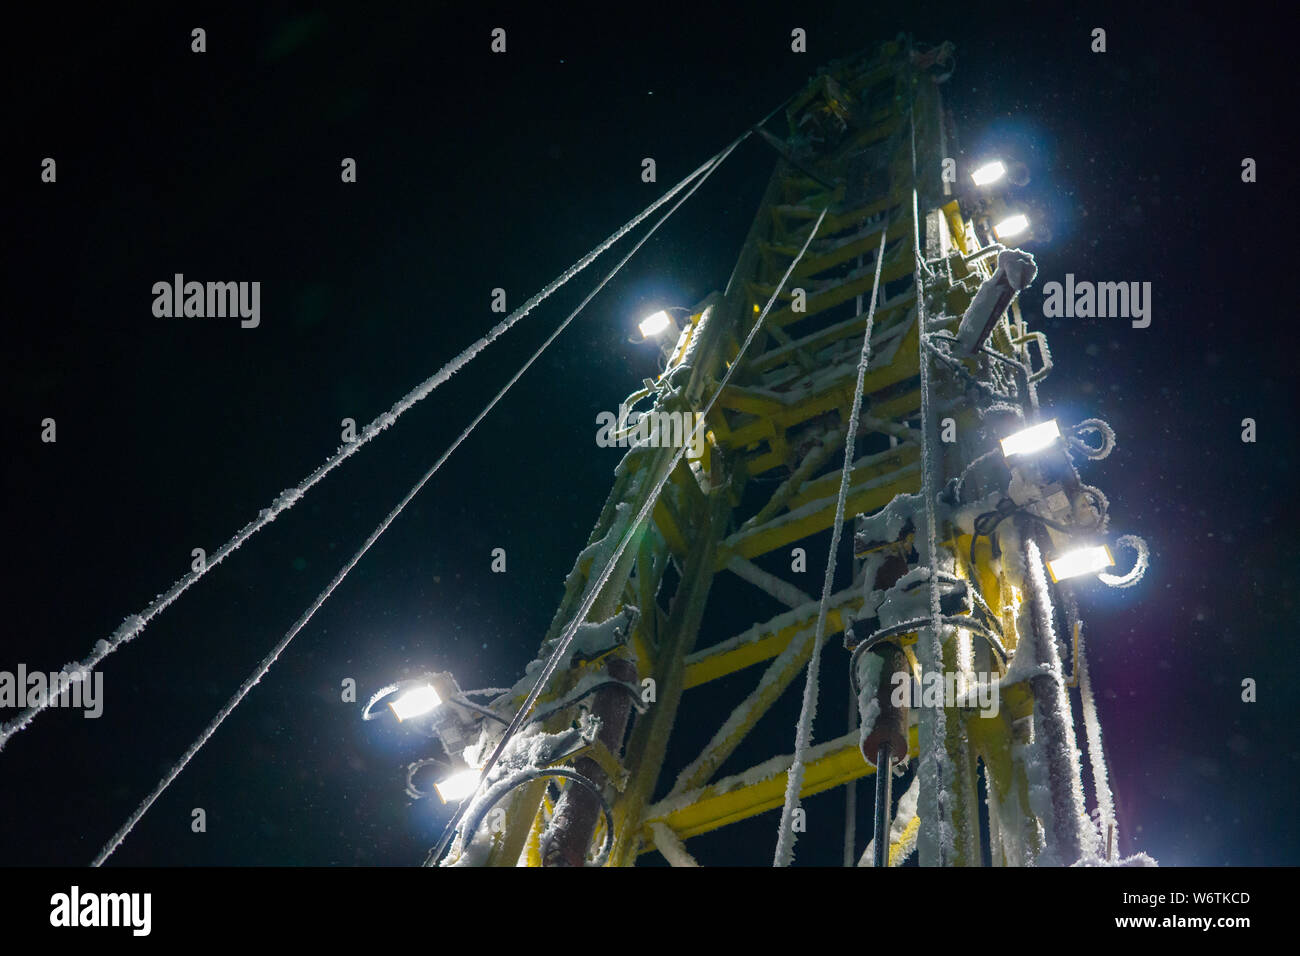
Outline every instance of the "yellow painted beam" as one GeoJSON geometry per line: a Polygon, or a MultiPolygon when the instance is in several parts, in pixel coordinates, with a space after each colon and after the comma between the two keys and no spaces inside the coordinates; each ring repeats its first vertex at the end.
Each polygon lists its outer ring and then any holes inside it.
{"type": "Polygon", "coordinates": [[[785,464],[790,453],[788,446],[781,438],[775,438],[770,441],[770,449],[745,460],[745,466],[749,475],[754,476],[763,474],[767,471],[785,464]]]}
{"type": "Polygon", "coordinates": [[[890,844],[887,863],[889,867],[899,866],[903,861],[904,848],[914,844],[919,832],[920,819],[919,814],[914,816],[905,826],[899,840],[890,844]]]}
{"type": "MultiPolygon", "coordinates": [[[[731,536],[719,546],[716,569],[721,570],[735,554],[751,559],[828,528],[835,519],[836,498],[832,496],[806,505],[800,510],[788,513],[764,525],[731,536]]],[[[873,512],[887,505],[895,495],[920,491],[921,471],[919,460],[889,474],[852,488],[846,497],[845,515],[873,512]]]]}
{"type": "MultiPolygon", "coordinates": [[[[791,755],[784,755],[737,775],[663,801],[648,808],[642,817],[642,852],[655,849],[649,823],[661,822],[685,839],[782,807],[791,755]]],[[[854,731],[811,749],[805,769],[801,797],[807,797],[874,773],[874,768],[865,761],[858,748],[858,732],[854,731]]],[[[914,726],[909,732],[909,755],[918,754],[917,731],[914,726]]]]}
{"type": "MultiPolygon", "coordinates": [[[[898,199],[890,195],[860,207],[841,213],[828,212],[819,231],[821,236],[831,236],[891,208],[898,203],[898,199]]],[[[795,224],[803,224],[810,228],[812,222],[820,213],[820,208],[808,203],[794,204],[774,204],[770,209],[776,232],[784,238],[807,230],[795,224]]],[[[803,236],[794,244],[801,248],[803,236]]]]}
{"type": "MultiPolygon", "coordinates": [[[[806,311],[797,313],[787,306],[769,313],[765,323],[777,326],[790,325],[855,298],[859,295],[869,295],[876,280],[873,272],[813,295],[808,295],[806,302],[806,311]]],[[[897,263],[883,267],[880,279],[881,286],[912,274],[914,267],[913,259],[904,255],[897,263]]],[[[765,302],[772,292],[768,289],[765,295],[760,296],[765,302]]],[[[751,290],[756,294],[764,292],[761,286],[751,290]]]]}
{"type": "MultiPolygon", "coordinates": [[[[805,613],[791,618],[791,612],[786,612],[764,625],[758,625],[746,634],[753,634],[752,639],[744,640],[733,638],[691,655],[686,662],[684,688],[689,689],[776,657],[783,651],[796,634],[815,626],[818,609],[817,602],[813,602],[805,613]]],[[[844,630],[843,611],[860,608],[863,597],[856,595],[828,608],[827,633],[833,634],[844,630]]]]}
{"type": "MultiPolygon", "coordinates": [[[[849,369],[843,381],[833,383],[797,402],[791,404],[765,418],[760,418],[735,428],[728,435],[724,444],[732,448],[743,447],[774,437],[777,433],[816,416],[851,403],[857,370],[849,369]]],[[[864,379],[863,394],[869,396],[899,382],[915,376],[919,373],[919,358],[916,323],[912,322],[897,349],[893,362],[868,372],[864,379]]],[[[874,411],[875,417],[883,417],[874,411]]]]}
{"type": "Polygon", "coordinates": [[[899,419],[919,410],[921,401],[921,391],[917,389],[899,396],[872,404],[869,410],[872,416],[882,419],[899,419]]]}
{"type": "MultiPolygon", "coordinates": [[[[768,370],[786,363],[798,349],[811,353],[834,341],[853,336],[862,337],[867,316],[863,314],[792,341],[790,345],[771,349],[755,359],[749,366],[755,370],[768,370]]],[[[883,343],[884,339],[897,331],[896,325],[891,322],[901,311],[913,309],[914,303],[910,299],[885,308],[878,308],[874,321],[873,352],[883,343]]]]}
{"type": "MultiPolygon", "coordinates": [[[[796,279],[812,276],[838,265],[856,259],[858,255],[874,251],[880,244],[879,236],[881,228],[877,226],[860,238],[834,248],[823,255],[817,256],[812,254],[811,248],[792,273],[791,278],[796,279]]],[[[800,247],[760,243],[760,251],[774,263],[779,259],[782,272],[790,259],[795,258],[800,247]]],[[[911,218],[898,218],[889,227],[887,242],[911,235],[911,218]]],[[[901,206],[904,198],[900,195],[895,200],[895,207],[901,206]]]]}
{"type": "Polygon", "coordinates": [[[747,387],[729,384],[718,397],[716,405],[736,411],[760,416],[782,411],[786,406],[781,400],[747,387]]]}
{"type": "MultiPolygon", "coordinates": [[[[879,455],[872,456],[865,464],[856,465],[852,470],[849,485],[851,489],[888,473],[896,471],[920,459],[920,447],[914,444],[906,443],[879,455]]],[[[788,510],[793,511],[815,500],[838,494],[842,473],[838,470],[806,483],[787,503],[788,510]]]]}
{"type": "Polygon", "coordinates": [[[942,211],[947,220],[950,234],[957,249],[964,255],[968,255],[972,251],[967,248],[965,233],[965,224],[961,216],[958,201],[954,199],[943,207],[942,211]]]}
{"type": "Polygon", "coordinates": [[[673,553],[680,556],[686,554],[689,548],[678,521],[665,497],[661,495],[656,501],[652,512],[652,516],[656,526],[673,553]]]}
{"type": "MultiPolygon", "coordinates": [[[[706,784],[733,753],[750,732],[805,668],[812,652],[816,629],[816,615],[809,617],[808,610],[819,607],[818,602],[810,600],[795,612],[803,611],[803,626],[794,633],[786,645],[761,675],[753,692],[738,705],[700,753],[680,773],[671,793],[698,788],[706,784]]],[[[840,632],[844,625],[841,610],[850,603],[861,604],[860,596],[857,601],[842,601],[828,616],[827,638],[840,632]]],[[[778,620],[786,621],[792,615],[788,614],[778,620]]]]}

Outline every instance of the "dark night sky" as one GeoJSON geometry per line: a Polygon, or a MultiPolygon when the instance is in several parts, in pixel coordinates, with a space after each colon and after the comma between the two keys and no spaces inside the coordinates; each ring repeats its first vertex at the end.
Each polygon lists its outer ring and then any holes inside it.
{"type": "MultiPolygon", "coordinates": [[[[630,19],[552,10],[542,17],[466,4],[444,13],[272,10],[250,14],[49,11],[7,30],[9,145],[4,152],[10,276],[3,352],[5,607],[0,666],[52,669],[78,657],[187,570],[191,548],[212,550],[334,451],[344,416],[365,424],[493,324],[488,292],[502,285],[513,308],[835,58],[910,29],[921,42],[955,41],[957,73],[944,88],[968,156],[999,149],[1025,161],[1033,177],[1018,197],[1052,236],[1030,245],[1041,271],[1021,307],[1051,341],[1056,368],[1040,395],[1066,421],[1100,415],[1117,429],[1119,449],[1082,473],[1111,497],[1113,528],[1147,537],[1154,567],[1135,590],[1083,587],[1081,596],[1124,841],[1168,864],[1284,864],[1300,859],[1293,805],[1300,769],[1292,725],[1295,528],[1284,502],[1296,494],[1287,265],[1270,261],[1290,237],[1282,34],[1266,7],[1225,16],[1046,13],[1040,3],[994,14],[916,8],[902,20],[849,2],[832,13],[751,6],[679,16],[650,5],[630,19]],[[1041,285],[1069,273],[1100,281],[1151,281],[1154,322],[1042,318],[1041,285]],[[199,280],[260,280],[263,323],[153,317],[151,285],[178,272],[199,280]],[[1091,27],[1108,28],[1109,53],[1088,52],[1091,27]],[[506,56],[487,52],[493,26],[509,30],[506,56]],[[789,30],[808,29],[809,54],[789,53],[789,30]],[[341,157],[358,159],[359,183],[339,183],[341,157]],[[189,53],[191,27],[207,28],[209,53],[189,53]],[[43,156],[58,159],[58,184],[37,181],[43,156]],[[641,157],[658,159],[659,184],[640,182],[641,157]],[[1258,159],[1260,183],[1240,183],[1242,157],[1258,159]],[[58,444],[38,441],[42,418],[58,420],[58,444]],[[1241,678],[1259,681],[1259,703],[1240,702],[1241,678]],[[1259,442],[1239,441],[1245,416],[1258,419],[1259,442]]],[[[340,680],[355,677],[363,698],[389,680],[430,667],[453,670],[464,688],[510,684],[534,653],[610,485],[620,451],[594,447],[594,420],[654,371],[654,357],[626,340],[647,307],[693,304],[725,284],[773,163],[771,150],[750,140],[614,281],[414,502],[113,857],[120,864],[413,864],[438,834],[447,811],[405,798],[401,769],[428,747],[338,702],[340,680]],[[489,574],[491,548],[508,549],[509,574],[489,574]],[[209,833],[190,833],[190,808],[207,809],[209,833]]],[[[0,753],[0,864],[82,864],[89,860],[373,528],[538,343],[616,259],[602,259],[203,580],[105,665],[106,713],[98,721],[50,711],[0,753]]],[[[689,844],[705,862],[768,863],[777,823],[774,814],[689,844]]],[[[813,798],[799,863],[838,863],[841,795],[813,798]]],[[[844,653],[836,639],[827,651],[821,740],[842,732],[844,653]]],[[[766,753],[790,750],[798,690],[760,726],[766,753]]],[[[700,639],[720,640],[753,622],[744,606],[700,639]]],[[[684,749],[701,746],[713,727],[686,722],[684,749]]]]}

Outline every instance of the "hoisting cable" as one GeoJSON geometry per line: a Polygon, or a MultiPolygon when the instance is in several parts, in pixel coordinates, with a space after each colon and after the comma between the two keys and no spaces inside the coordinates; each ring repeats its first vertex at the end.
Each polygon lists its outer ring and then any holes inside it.
{"type": "Polygon", "coordinates": [[[1077,623],[1074,669],[1078,680],[1087,747],[1099,820],[1099,842],[1103,849],[1102,855],[1108,859],[1112,859],[1117,840],[1117,820],[1109,782],[1100,724],[1086,657],[1086,642],[1082,634],[1082,621],[1077,623]]]}
{"type": "Polygon", "coordinates": [[[805,761],[811,742],[812,724],[816,715],[821,656],[841,534],[848,488],[851,483],[856,435],[859,423],[865,376],[871,357],[871,341],[889,222],[882,223],[880,248],[877,253],[875,276],[856,376],[854,396],[844,440],[844,456],[830,546],[811,655],[809,660],[792,761],[787,773],[787,783],[773,865],[779,867],[790,866],[796,837],[793,826],[793,814],[798,807],[805,771],[805,761]]]}
{"type": "Polygon", "coordinates": [[[874,818],[874,834],[873,865],[878,868],[888,867],[889,841],[888,837],[891,827],[892,791],[892,770],[890,744],[887,739],[881,742],[877,753],[876,768],[874,818]]]}
{"type": "MultiPolygon", "coordinates": [[[[933,442],[934,424],[932,420],[930,358],[926,329],[916,152],[915,85],[912,64],[912,43],[910,35],[907,44],[914,246],[914,272],[918,327],[922,430],[922,493],[926,527],[926,553],[919,557],[929,568],[930,625],[918,633],[918,658],[922,668],[942,669],[941,609],[937,577],[937,535],[935,511],[936,481],[933,442]]],[[[919,859],[924,866],[943,862],[944,830],[940,797],[944,761],[945,715],[940,707],[922,708],[919,716],[921,751],[917,768],[921,779],[918,810],[922,825],[918,840],[919,859]],[[927,828],[924,824],[928,816],[931,826],[927,828]]],[[[889,822],[886,812],[885,827],[875,838],[888,844],[889,822]]],[[[890,772],[891,767],[877,767],[877,774],[890,772]]]]}
{"type": "MultiPolygon", "coordinates": [[[[98,641],[87,657],[64,668],[87,674],[113,652],[139,635],[150,622],[214,567],[282,513],[290,509],[321,479],[446,381],[539,304],[586,267],[623,236],[692,182],[709,172],[753,131],[751,127],[621,227],[508,316],[365,427],[353,441],[345,443],[319,467],[296,486],[281,492],[268,507],[210,555],[204,563],[178,580],[139,613],[131,615],[105,640],[98,641]]],[[[36,716],[49,707],[58,695],[44,695],[39,703],[28,707],[12,720],[0,725],[0,750],[15,735],[28,727],[36,716]]],[[[756,125],[763,125],[775,110],[756,125]]]]}
{"type": "MultiPolygon", "coordinates": [[[[850,781],[846,786],[845,817],[843,845],[843,867],[854,867],[856,862],[857,781],[850,781]]],[[[859,710],[858,697],[850,682],[848,715],[849,733],[859,729],[859,710]]]]}
{"type": "MultiPolygon", "coordinates": [[[[729,382],[751,343],[762,327],[767,315],[787,281],[819,230],[829,208],[829,204],[822,209],[803,246],[784,274],[713,393],[697,417],[697,422],[650,491],[638,514],[628,524],[617,546],[613,551],[599,577],[593,582],[589,581],[587,596],[576,611],[539,674],[532,688],[481,770],[479,786],[486,780],[512,738],[522,725],[562,659],[627,547],[655,505],[662,490],[698,434],[704,427],[709,413],[729,382]]],[[[446,850],[460,822],[466,804],[463,800],[445,828],[440,840],[429,852],[424,862],[426,866],[434,865],[446,850]]]]}
{"type": "MultiPolygon", "coordinates": [[[[91,866],[99,866],[115,851],[134,826],[250,691],[266,674],[279,656],[388,527],[497,404],[594,297],[621,269],[641,247],[708,178],[738,145],[739,140],[726,148],[712,163],[698,180],[648,231],[535,351],[371,534],[360,548],[255,670],[153,791],[138,807],[127,822],[100,852],[91,866]]],[[[469,702],[459,701],[461,705],[475,711],[485,711],[504,724],[504,718],[469,702]]],[[[382,690],[370,703],[384,694],[382,690]]]]}

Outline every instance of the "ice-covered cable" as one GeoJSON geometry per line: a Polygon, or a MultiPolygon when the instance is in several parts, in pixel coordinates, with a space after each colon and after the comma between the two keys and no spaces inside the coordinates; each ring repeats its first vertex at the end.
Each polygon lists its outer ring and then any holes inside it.
{"type": "MultiPolygon", "coordinates": [[[[748,135],[746,131],[588,253],[484,335],[366,426],[354,441],[346,443],[298,485],[284,491],[252,521],[214,552],[202,566],[179,579],[142,611],[127,617],[108,639],[98,641],[86,658],[64,668],[88,673],[108,656],[140,634],[147,624],[214,567],[279,515],[297,503],[307,491],[410,408],[425,398],[467,364],[479,353],[642,221],[693,181],[710,170],[748,135]]],[[[37,714],[49,707],[53,698],[47,694],[39,704],[29,707],[12,720],[0,726],[0,750],[15,735],[28,727],[37,714]]]]}
{"type": "Polygon", "coordinates": [[[284,650],[357,563],[437,470],[463,438],[463,435],[417,483],[372,533],[361,547],[336,575],[307,610],[286,633],[253,673],[241,686],[157,786],[142,802],[123,826],[104,847],[91,865],[98,868],[119,846],[157,799],[176,778],[257,683],[263,678],[284,650]]]}
{"type": "MultiPolygon", "coordinates": [[[[919,203],[916,146],[915,98],[909,81],[909,120],[911,145],[912,205],[919,353],[922,429],[922,502],[925,515],[925,553],[920,555],[921,562],[930,569],[928,588],[930,611],[929,625],[918,633],[917,657],[923,671],[942,672],[942,619],[937,575],[938,548],[935,510],[936,470],[932,408],[930,357],[925,319],[925,303],[921,264],[919,203]]],[[[918,836],[918,854],[921,865],[941,865],[946,861],[949,838],[949,813],[943,797],[947,758],[945,746],[946,720],[943,707],[923,707],[918,717],[921,749],[918,762],[920,830],[918,836]]]]}
{"type": "Polygon", "coordinates": [[[1123,535],[1117,539],[1115,543],[1116,547],[1125,546],[1131,547],[1136,553],[1134,566],[1126,575],[1116,576],[1103,572],[1098,574],[1098,579],[1108,586],[1121,589],[1133,586],[1141,580],[1147,569],[1149,562],[1149,549],[1144,539],[1135,535],[1123,535]]]}
{"type": "Polygon", "coordinates": [[[791,864],[796,836],[793,826],[793,815],[798,806],[805,772],[805,759],[811,743],[812,726],[816,716],[820,662],[843,522],[846,498],[853,470],[855,441],[859,420],[865,376],[871,358],[871,340],[888,227],[888,223],[882,228],[881,246],[876,258],[876,270],[857,371],[854,396],[844,443],[844,457],[827,564],[819,606],[813,645],[808,665],[800,714],[797,725],[793,759],[787,773],[787,783],[773,866],[783,867],[791,864]]]}
{"type": "Polygon", "coordinates": [[[1075,669],[1077,674],[1088,753],[1099,818],[1099,837],[1100,855],[1106,855],[1108,845],[1118,846],[1118,829],[1112,793],[1110,788],[1098,712],[1088,670],[1082,622],[1078,622],[1079,634],[1076,651],[1075,669]]]}
{"type": "MultiPolygon", "coordinates": [[[[586,596],[568,624],[529,692],[482,769],[479,785],[486,780],[511,739],[521,726],[567,651],[625,550],[655,505],[663,488],[705,424],[709,413],[727,385],[750,345],[760,330],[770,309],[818,231],[829,208],[827,204],[816,220],[803,246],[786,271],[703,409],[697,417],[697,423],[670,461],[663,473],[649,492],[641,509],[628,525],[597,579],[589,585],[586,596]]],[[[434,865],[445,850],[460,821],[461,814],[459,810],[448,823],[441,838],[425,858],[425,866],[434,865]]]]}
{"type": "MultiPolygon", "coordinates": [[[[635,253],[694,192],[736,147],[734,143],[719,155],[704,175],[668,212],[655,223],[624,258],[609,272],[529,358],[389,514],[283,638],[183,756],[104,849],[92,865],[97,867],[119,846],[134,826],[213,734],[225,719],[269,670],[283,651],[375,542],[478,425],[550,345],[635,253]]],[[[396,690],[399,685],[393,684],[382,689],[373,696],[363,712],[363,719],[371,719],[371,709],[380,699],[396,690]]],[[[480,709],[461,702],[472,709],[480,709]]]]}
{"type": "Polygon", "coordinates": [[[1094,460],[1104,459],[1112,452],[1116,444],[1116,436],[1110,425],[1102,419],[1093,418],[1081,421],[1072,428],[1066,438],[1069,447],[1078,451],[1088,458],[1094,460]],[[1101,442],[1099,446],[1095,446],[1084,440],[1083,435],[1095,432],[1100,438],[1101,442]]]}
{"type": "Polygon", "coordinates": [[[998,446],[978,456],[967,464],[959,476],[953,480],[951,487],[951,504],[955,506],[961,504],[961,496],[964,484],[971,472],[978,466],[988,460],[995,458],[1001,453],[1002,449],[998,446]]]}

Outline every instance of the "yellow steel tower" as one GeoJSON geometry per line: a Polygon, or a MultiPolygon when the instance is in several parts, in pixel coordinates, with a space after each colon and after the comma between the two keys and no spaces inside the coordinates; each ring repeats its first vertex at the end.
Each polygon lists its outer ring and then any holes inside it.
{"type": "MultiPolygon", "coordinates": [[[[1075,459],[1105,457],[1114,441],[1105,422],[1057,423],[1037,405],[1036,384],[1051,368],[1046,342],[1021,316],[1015,295],[1035,277],[1033,258],[1003,242],[1016,223],[992,227],[1006,209],[957,182],[940,90],[952,52],[948,44],[923,50],[903,38],[825,69],[786,105],[786,136],[759,130],[780,156],[728,285],[665,329],[678,334],[662,374],[626,403],[647,410],[622,419],[618,435],[632,442],[586,548],[579,555],[536,663],[490,710],[509,717],[544,677],[535,706],[503,744],[503,719],[485,721],[465,740],[469,766],[497,757],[462,816],[442,864],[629,865],[656,849],[678,866],[693,863],[687,840],[771,809],[777,862],[789,862],[800,828],[799,799],[890,768],[912,780],[906,792],[890,795],[891,773],[877,774],[877,830],[891,835],[861,862],[897,865],[915,852],[921,865],[1014,865],[1113,861],[1116,827],[1069,575],[1109,563],[1106,497],[1079,479],[1075,459]],[[716,773],[777,698],[807,672],[817,641],[843,637],[862,725],[830,740],[767,740],[772,759],[719,780],[716,773]],[[672,783],[659,780],[668,742],[704,687],[745,670],[753,687],[672,783]],[[733,574],[789,609],[736,635],[700,634],[716,576],[733,574]],[[852,585],[836,591],[799,566],[844,521],[853,523],[852,585]],[[1077,686],[1090,763],[1082,770],[1070,689],[1077,686]],[[981,765],[989,801],[983,823],[978,796],[981,765]]],[[[818,697],[815,673],[803,683],[806,730],[818,697]]],[[[1142,574],[1146,549],[1129,537],[1141,560],[1128,576],[1102,578],[1121,587],[1142,574]]]]}

